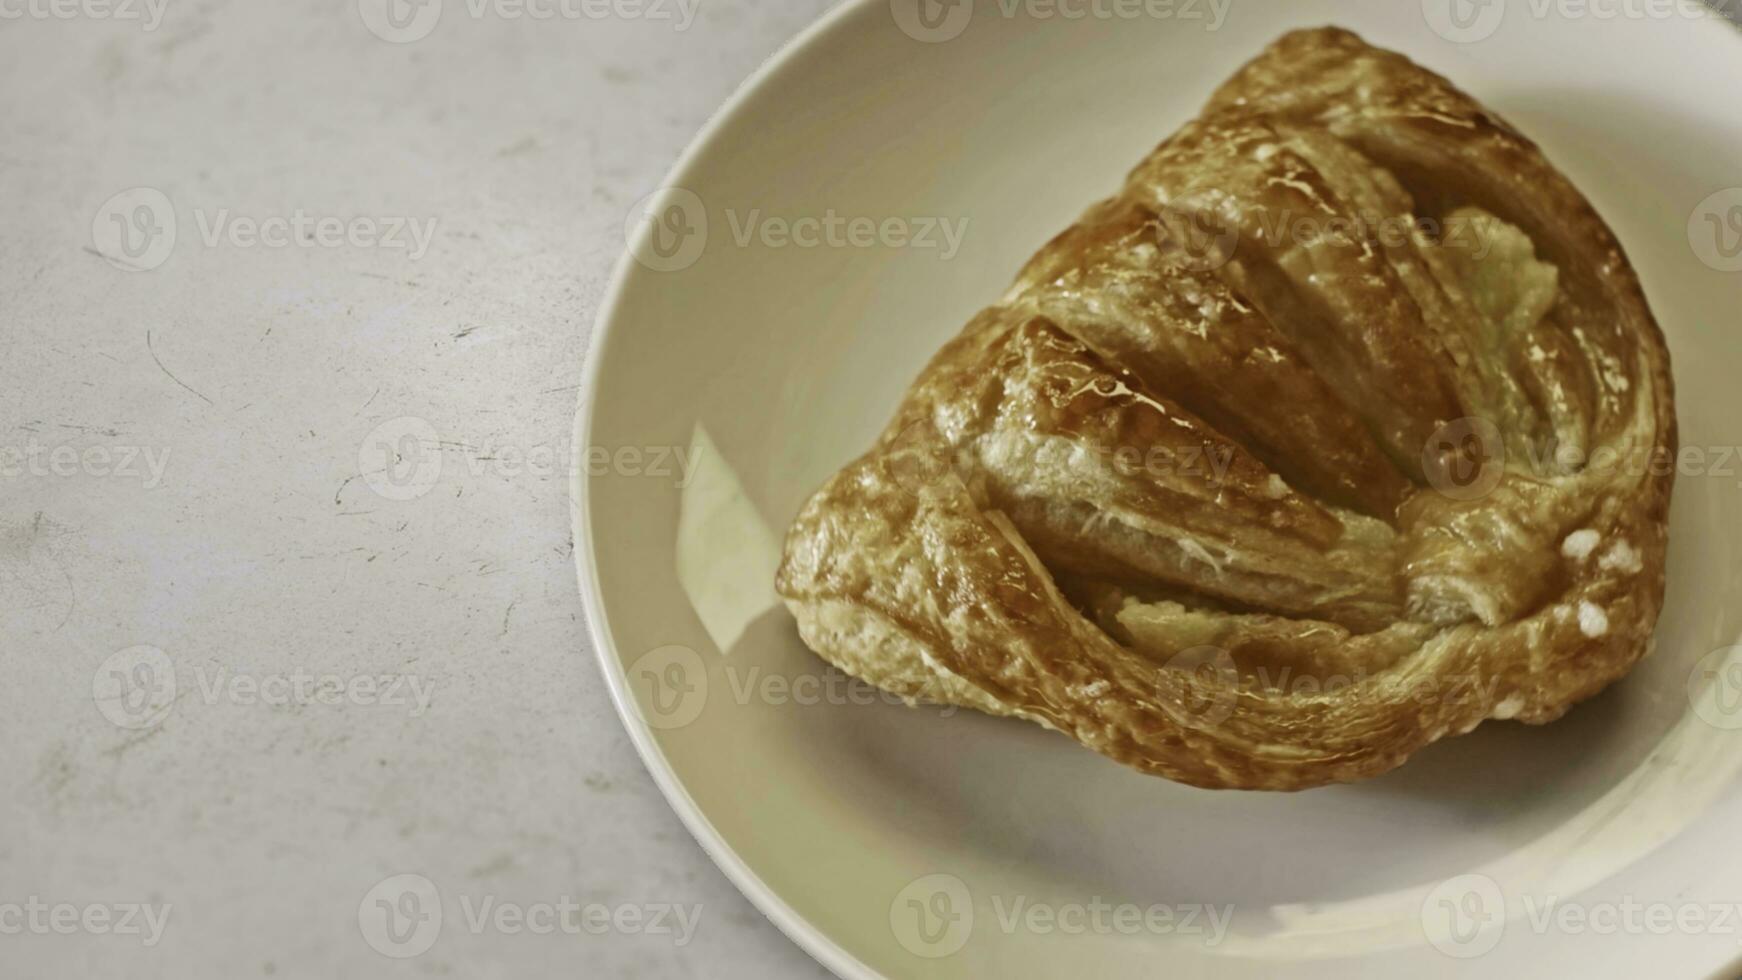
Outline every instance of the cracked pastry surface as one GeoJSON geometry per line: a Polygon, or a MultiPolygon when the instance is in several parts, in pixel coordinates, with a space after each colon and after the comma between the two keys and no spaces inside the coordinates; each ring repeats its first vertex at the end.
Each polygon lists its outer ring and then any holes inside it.
{"type": "Polygon", "coordinates": [[[945,702],[1042,723],[1123,764],[1200,787],[1292,790],[1371,777],[1397,766],[1422,747],[1495,718],[1546,724],[1624,675],[1646,652],[1660,608],[1676,435],[1667,352],[1632,268],[1602,218],[1530,141],[1437,75],[1340,29],[1290,33],[1222,85],[1203,112],[1139,163],[1121,189],[1040,250],[1001,301],[980,313],[927,365],[875,446],[816,492],[791,526],[777,584],[810,648],[848,672],[913,701],[945,702]]]}

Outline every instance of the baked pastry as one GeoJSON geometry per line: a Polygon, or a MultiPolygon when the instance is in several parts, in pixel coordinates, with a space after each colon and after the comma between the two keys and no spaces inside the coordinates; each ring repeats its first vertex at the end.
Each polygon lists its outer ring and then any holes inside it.
{"type": "Polygon", "coordinates": [[[1292,790],[1376,776],[1432,742],[1496,718],[1546,724],[1624,675],[1647,651],[1661,604],[1676,434],[1667,351],[1634,272],[1609,227],[1533,143],[1439,76],[1339,29],[1286,35],[1217,91],[1204,111],[1137,166],[1117,195],[1098,204],[1032,258],[1004,299],[981,313],[929,363],[877,444],[808,501],[789,532],[777,584],[807,644],[838,667],[913,702],[945,702],[1041,723],[1136,769],[1202,787],[1292,790]]]}

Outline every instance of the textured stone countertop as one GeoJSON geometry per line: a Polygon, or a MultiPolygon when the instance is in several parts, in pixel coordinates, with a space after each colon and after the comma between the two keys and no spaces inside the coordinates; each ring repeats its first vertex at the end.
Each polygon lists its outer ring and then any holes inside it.
{"type": "Polygon", "coordinates": [[[829,5],[822,0],[658,0],[652,4],[533,0],[559,17],[535,21],[516,0],[448,0],[438,22],[385,19],[384,0],[5,0],[0,38],[0,646],[8,674],[0,700],[0,974],[9,978],[816,977],[824,972],[741,898],[684,830],[644,770],[616,718],[594,659],[575,585],[566,476],[582,358],[631,204],[657,186],[681,150],[740,81],[829,5]],[[424,877],[443,899],[442,929],[425,945],[417,884],[424,877]],[[389,936],[381,900],[411,918],[389,936]]]}

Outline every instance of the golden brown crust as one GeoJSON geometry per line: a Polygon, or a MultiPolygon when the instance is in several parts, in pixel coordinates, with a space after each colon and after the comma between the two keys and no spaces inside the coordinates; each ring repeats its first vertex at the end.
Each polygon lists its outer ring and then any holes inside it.
{"type": "Polygon", "coordinates": [[[1626,673],[1646,651],[1661,604],[1675,427],[1667,353],[1633,270],[1603,220],[1533,144],[1438,76],[1337,29],[1288,34],[1216,92],[1205,111],[1135,168],[1123,189],[1043,248],[1002,302],[979,316],[928,365],[878,444],[809,500],[790,531],[778,584],[811,647],[846,670],[909,698],[941,700],[1040,722],[1137,769],[1204,787],[1297,789],[1379,775],[1429,743],[1496,717],[1547,723],[1626,673]]]}

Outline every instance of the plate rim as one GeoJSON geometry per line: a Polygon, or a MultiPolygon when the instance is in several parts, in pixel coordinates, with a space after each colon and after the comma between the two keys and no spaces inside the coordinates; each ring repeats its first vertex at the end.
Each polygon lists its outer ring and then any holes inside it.
{"type": "MultiPolygon", "coordinates": [[[[725,840],[688,792],[665,756],[635,702],[610,630],[592,546],[590,485],[583,467],[571,467],[570,490],[573,551],[587,629],[614,708],[641,760],[667,802],[702,849],[741,894],[805,953],[842,980],[882,980],[884,976],[864,963],[807,920],[770,888],[725,840]]],[[[888,0],[844,0],[783,43],[738,85],[720,107],[713,112],[652,192],[682,186],[682,178],[768,77],[785,67],[796,55],[864,7],[888,0]]],[[[643,223],[618,257],[593,324],[584,359],[571,447],[571,459],[583,459],[594,417],[604,352],[635,271],[637,247],[651,235],[651,226],[643,223]]]]}

